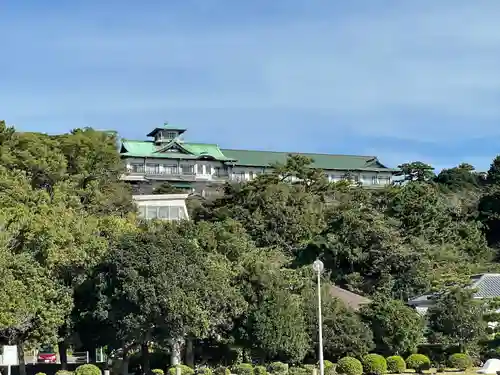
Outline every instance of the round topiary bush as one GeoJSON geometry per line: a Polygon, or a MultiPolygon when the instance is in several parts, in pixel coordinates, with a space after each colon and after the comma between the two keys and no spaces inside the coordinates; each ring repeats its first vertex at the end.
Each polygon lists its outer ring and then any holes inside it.
{"type": "Polygon", "coordinates": [[[430,360],[426,355],[420,354],[412,354],[407,358],[406,363],[406,364],[409,369],[413,369],[417,372],[421,372],[425,370],[429,370],[430,368],[430,360]]]}
{"type": "Polygon", "coordinates": [[[171,375],[176,375],[176,369],[178,366],[181,370],[181,375],[194,375],[195,373],[193,369],[188,366],[181,364],[178,365],[173,367],[172,367],[168,370],[168,374],[171,375]]]}
{"type": "Polygon", "coordinates": [[[276,375],[286,375],[288,372],[288,365],[284,363],[280,362],[274,362],[269,365],[268,370],[271,374],[276,375]]]}
{"type": "Polygon", "coordinates": [[[153,374],[158,375],[164,375],[164,371],[161,369],[153,369],[152,372],[153,374]]]}
{"type": "Polygon", "coordinates": [[[237,365],[232,368],[232,372],[237,375],[254,375],[254,369],[252,365],[253,364],[246,363],[242,363],[237,365]]]}
{"type": "Polygon", "coordinates": [[[229,368],[223,366],[219,366],[213,370],[213,374],[216,375],[231,375],[229,368]]]}
{"type": "Polygon", "coordinates": [[[473,366],[473,362],[471,357],[467,354],[463,353],[457,353],[450,355],[450,356],[448,360],[450,368],[451,367],[460,370],[465,370],[472,367],[473,366]]]}
{"type": "Polygon", "coordinates": [[[72,371],[64,370],[59,370],[54,374],[57,375],[73,375],[74,373],[72,371]]]}
{"type": "Polygon", "coordinates": [[[267,370],[265,366],[257,365],[259,366],[255,366],[254,370],[254,374],[257,375],[268,375],[267,370]]]}
{"type": "Polygon", "coordinates": [[[364,372],[367,374],[383,375],[383,374],[387,373],[387,364],[386,360],[383,356],[376,354],[368,354],[363,357],[362,362],[364,372]]]}
{"type": "Polygon", "coordinates": [[[75,375],[101,375],[101,370],[96,366],[92,364],[85,364],[77,367],[75,371],[75,375]]]}
{"type": "Polygon", "coordinates": [[[344,357],[337,362],[336,372],[339,374],[350,375],[362,375],[363,373],[363,367],[361,363],[358,359],[351,357],[344,357]]]}
{"type": "Polygon", "coordinates": [[[406,370],[406,363],[402,357],[400,356],[391,356],[386,359],[387,365],[387,369],[389,373],[397,374],[401,374],[405,372],[406,370]]]}
{"type": "Polygon", "coordinates": [[[34,375],[45,375],[47,374],[43,372],[39,372],[34,375]]]}

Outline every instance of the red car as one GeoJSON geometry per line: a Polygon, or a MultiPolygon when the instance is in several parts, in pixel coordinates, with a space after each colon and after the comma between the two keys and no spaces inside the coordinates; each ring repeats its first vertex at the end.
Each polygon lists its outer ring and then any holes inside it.
{"type": "Polygon", "coordinates": [[[37,358],[37,362],[40,363],[56,363],[57,361],[57,356],[55,351],[53,347],[49,346],[44,346],[38,351],[37,358]]]}

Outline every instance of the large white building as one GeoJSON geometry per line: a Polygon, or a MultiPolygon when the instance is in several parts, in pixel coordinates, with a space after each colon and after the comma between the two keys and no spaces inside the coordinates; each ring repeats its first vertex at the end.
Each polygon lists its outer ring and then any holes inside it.
{"type": "Polygon", "coordinates": [[[396,170],[386,167],[374,156],[320,154],[228,149],[222,149],[215,144],[185,142],[183,136],[186,130],[166,124],[164,126],[156,128],[147,135],[151,140],[122,140],[120,152],[128,171],[123,178],[133,184],[136,194],[148,194],[160,183],[165,182],[189,192],[196,191],[203,195],[207,194],[212,186],[228,181],[248,181],[263,173],[270,171],[273,164],[279,162],[284,163],[290,154],[298,154],[313,158],[313,167],[324,170],[330,181],[340,181],[348,176],[364,186],[375,187],[385,186],[392,182],[392,177],[396,170]]]}

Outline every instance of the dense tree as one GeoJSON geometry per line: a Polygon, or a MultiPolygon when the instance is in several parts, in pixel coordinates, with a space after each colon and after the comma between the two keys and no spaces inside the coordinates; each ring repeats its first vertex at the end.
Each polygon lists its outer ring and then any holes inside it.
{"type": "MultiPolygon", "coordinates": [[[[249,183],[226,184],[221,198],[197,199],[190,207],[194,221],[177,224],[156,222],[138,224],[129,188],[120,180],[123,169],[113,133],[81,128],[59,136],[19,132],[0,121],[0,220],[3,232],[0,241],[0,281],[5,291],[0,308],[0,338],[9,343],[37,345],[58,340],[63,364],[65,349],[75,334],[88,350],[103,345],[122,351],[124,359],[138,349],[148,370],[149,343],[172,352],[177,360],[184,342],[185,362],[193,365],[193,343],[206,353],[216,348],[229,365],[238,359],[266,362],[276,360],[291,362],[315,361],[317,344],[316,287],[310,264],[318,257],[325,262],[323,298],[325,354],[331,360],[350,354],[358,357],[373,350],[387,354],[411,352],[421,336],[422,322],[418,315],[403,304],[408,299],[428,291],[438,291],[437,305],[429,311],[429,338],[432,342],[464,344],[477,341],[485,330],[481,307],[462,288],[470,283],[469,274],[498,270],[498,245],[500,241],[500,158],[496,157],[485,177],[467,163],[441,171],[436,177],[432,167],[419,161],[400,165],[401,184],[370,190],[355,184],[352,171],[346,172],[345,181],[330,184],[323,172],[314,168],[311,159],[295,154],[249,183]],[[353,311],[329,293],[334,284],[369,297],[374,301],[360,312],[353,311]]],[[[167,186],[154,191],[158,193],[174,192],[167,186]]]]}
{"type": "Polygon", "coordinates": [[[363,306],[361,313],[364,321],[369,325],[373,333],[376,347],[375,352],[387,355],[404,355],[413,351],[422,340],[424,331],[424,320],[422,316],[399,300],[394,300],[382,295],[378,295],[369,305],[363,306]]]}
{"type": "Polygon", "coordinates": [[[234,284],[235,272],[228,261],[217,253],[206,253],[194,242],[185,236],[180,236],[175,224],[152,225],[134,233],[125,235],[114,247],[81,292],[88,297],[83,305],[87,306],[87,313],[111,327],[115,338],[125,349],[140,344],[143,354],[145,372],[149,369],[147,357],[149,342],[156,341],[171,342],[187,336],[202,338],[217,334],[219,329],[226,330],[231,327],[232,317],[239,315],[244,306],[244,302],[234,284]]]}
{"type": "Polygon", "coordinates": [[[398,166],[400,170],[399,175],[403,176],[405,181],[412,181],[427,182],[432,180],[435,176],[434,172],[434,168],[430,165],[419,161],[414,161],[416,162],[404,163],[398,166]]]}
{"type": "Polygon", "coordinates": [[[460,346],[461,350],[465,350],[468,345],[472,345],[482,338],[486,332],[486,323],[483,317],[485,312],[483,302],[477,300],[473,298],[474,290],[458,288],[452,288],[438,297],[434,306],[429,309],[428,314],[428,319],[430,331],[428,336],[431,342],[446,342],[460,346]]]}

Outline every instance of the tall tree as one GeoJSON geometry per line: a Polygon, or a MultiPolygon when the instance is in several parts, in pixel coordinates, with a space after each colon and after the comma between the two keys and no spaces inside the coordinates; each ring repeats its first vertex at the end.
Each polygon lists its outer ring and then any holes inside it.
{"type": "Polygon", "coordinates": [[[423,317],[400,300],[394,300],[379,294],[370,304],[362,307],[361,313],[363,320],[368,323],[373,333],[376,347],[376,352],[385,355],[404,355],[413,351],[423,338],[424,328],[424,321],[423,317]]]}
{"type": "Polygon", "coordinates": [[[429,338],[431,342],[444,342],[459,345],[462,351],[482,338],[486,332],[486,323],[483,318],[484,312],[484,306],[482,302],[473,298],[474,290],[458,288],[453,288],[439,296],[434,306],[429,309],[428,314],[428,319],[430,331],[429,338]]]}

